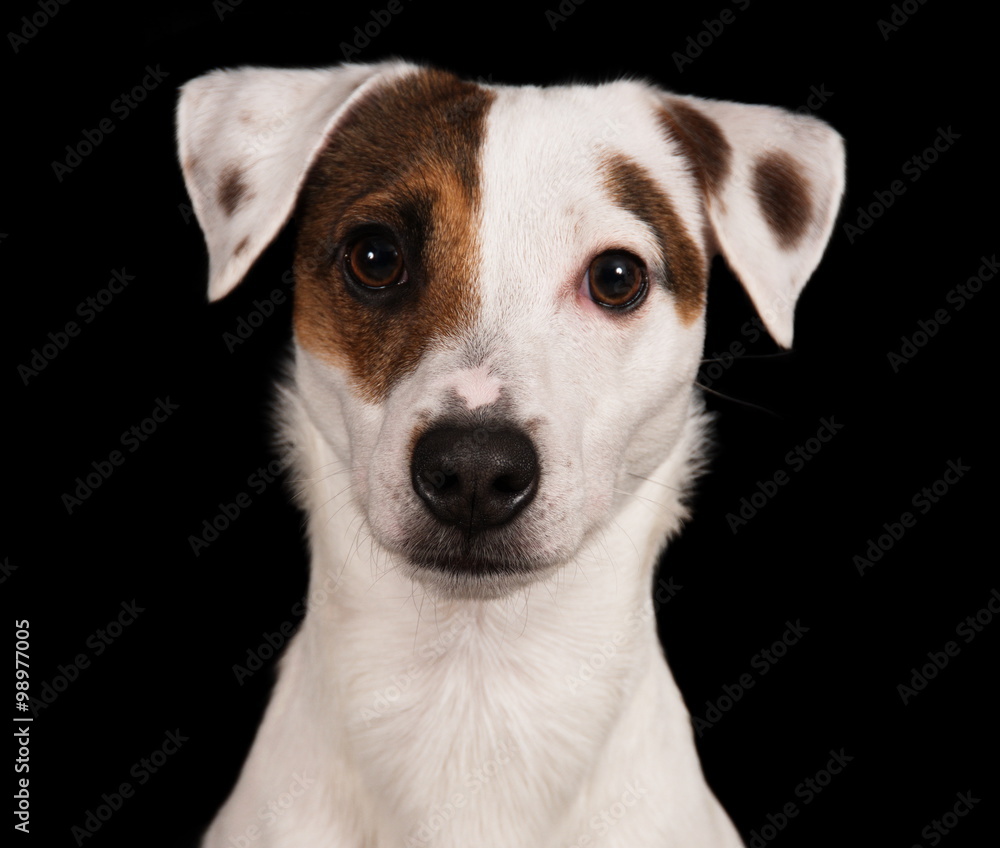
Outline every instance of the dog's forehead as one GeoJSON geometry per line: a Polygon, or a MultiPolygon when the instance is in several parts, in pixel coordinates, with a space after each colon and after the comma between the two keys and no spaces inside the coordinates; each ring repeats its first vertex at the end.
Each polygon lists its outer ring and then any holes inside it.
{"type": "Polygon", "coordinates": [[[693,165],[672,142],[662,120],[660,98],[644,84],[622,81],[600,85],[510,88],[500,89],[487,117],[482,174],[484,188],[483,229],[491,235],[487,247],[500,257],[511,254],[514,244],[525,258],[534,254],[555,277],[583,269],[593,256],[610,249],[629,249],[655,267],[656,277],[671,291],[682,320],[689,324],[701,311],[706,269],[704,247],[699,242],[703,221],[703,197],[693,165]]]}
{"type": "Polygon", "coordinates": [[[503,146],[512,162],[522,169],[532,170],[556,166],[567,169],[577,176],[594,172],[595,154],[608,150],[616,150],[635,156],[656,158],[666,150],[664,136],[657,128],[656,95],[643,83],[619,81],[596,85],[581,84],[546,87],[499,87],[494,89],[495,99],[488,116],[490,140],[503,146]]]}
{"type": "Polygon", "coordinates": [[[501,296],[525,309],[544,301],[575,267],[603,248],[626,247],[669,265],[680,314],[689,322],[702,310],[705,258],[686,224],[700,215],[695,178],[672,150],[658,122],[654,98],[643,84],[622,82],[597,86],[515,87],[471,84],[444,72],[422,69],[383,82],[357,102],[335,129],[307,179],[301,196],[295,324],[299,344],[347,372],[364,398],[381,401],[400,377],[414,370],[430,345],[468,335],[481,319],[483,301],[501,296]],[[354,228],[376,222],[409,235],[408,256],[423,284],[405,308],[373,311],[349,295],[332,255],[354,228]],[[675,175],[678,191],[664,192],[663,175],[675,175]]]}

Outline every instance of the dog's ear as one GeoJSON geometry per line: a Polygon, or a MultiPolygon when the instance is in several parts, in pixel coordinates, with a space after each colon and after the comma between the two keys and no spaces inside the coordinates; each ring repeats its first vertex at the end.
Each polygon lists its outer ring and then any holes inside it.
{"type": "Polygon", "coordinates": [[[177,110],[177,132],[182,169],[194,211],[203,230],[209,253],[209,296],[213,301],[224,296],[240,282],[256,259],[277,234],[290,215],[307,172],[339,119],[356,99],[380,79],[403,72],[409,67],[399,61],[372,65],[345,65],[328,69],[292,70],[252,68],[216,71],[190,81],[182,88],[177,110]]]}
{"type": "Polygon", "coordinates": [[[722,253],[749,295],[773,338],[786,349],[792,345],[795,301],[820,260],[830,236],[837,215],[844,186],[844,149],[841,137],[823,121],[777,108],[665,95],[661,100],[660,118],[668,136],[690,160],[704,195],[714,249],[722,253]]]}

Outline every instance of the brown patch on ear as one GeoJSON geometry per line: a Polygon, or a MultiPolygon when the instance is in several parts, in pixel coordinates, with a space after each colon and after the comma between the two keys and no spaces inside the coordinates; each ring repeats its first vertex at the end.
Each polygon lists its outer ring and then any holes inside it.
{"type": "Polygon", "coordinates": [[[234,256],[240,255],[246,248],[248,244],[249,237],[244,237],[235,247],[233,251],[234,256]]]}
{"type": "Polygon", "coordinates": [[[232,216],[242,202],[250,197],[247,184],[244,179],[244,172],[237,166],[231,163],[221,172],[217,197],[217,201],[227,216],[232,216]]]}
{"type": "Polygon", "coordinates": [[[383,84],[356,104],[339,124],[308,175],[299,203],[300,227],[295,262],[296,283],[294,317],[295,335],[300,344],[321,358],[347,371],[360,396],[371,402],[383,401],[397,380],[415,369],[425,350],[441,338],[457,336],[474,322],[479,303],[475,285],[478,251],[479,160],[487,112],[494,96],[488,90],[443,72],[423,70],[383,84]],[[371,298],[344,274],[343,257],[348,241],[367,226],[392,234],[403,253],[409,279],[396,290],[371,298]]]}
{"type": "Polygon", "coordinates": [[[707,280],[707,269],[704,255],[690,235],[668,196],[653,179],[644,167],[623,154],[613,154],[604,162],[607,172],[606,187],[615,203],[647,224],[656,235],[666,267],[661,275],[666,289],[674,295],[676,307],[683,323],[690,324],[701,312],[704,306],[707,280]]]}
{"type": "Polygon", "coordinates": [[[729,172],[732,154],[731,146],[717,123],[695,108],[680,100],[670,99],[668,103],[669,108],[662,108],[657,112],[660,123],[669,138],[677,143],[694,165],[699,182],[707,199],[718,193],[729,172]]]}
{"type": "Polygon", "coordinates": [[[787,250],[794,248],[805,234],[812,219],[812,203],[811,186],[795,159],[784,151],[771,151],[757,158],[753,171],[753,189],[762,213],[780,246],[787,250]]]}

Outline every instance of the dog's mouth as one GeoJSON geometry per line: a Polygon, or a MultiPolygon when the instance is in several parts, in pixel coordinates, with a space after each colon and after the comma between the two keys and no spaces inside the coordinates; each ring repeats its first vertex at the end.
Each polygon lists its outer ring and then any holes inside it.
{"type": "Polygon", "coordinates": [[[480,528],[471,533],[458,527],[448,527],[424,514],[393,548],[407,563],[412,578],[452,596],[483,599],[500,597],[535,581],[558,566],[561,560],[539,553],[539,545],[531,544],[531,533],[517,527],[480,528]]]}
{"type": "Polygon", "coordinates": [[[440,531],[428,539],[425,533],[404,543],[402,553],[409,562],[416,567],[435,571],[487,578],[533,574],[551,564],[542,558],[526,552],[518,539],[512,538],[513,534],[503,531],[482,531],[471,537],[454,531],[440,531]]]}
{"type": "Polygon", "coordinates": [[[404,555],[411,568],[411,576],[417,581],[452,597],[483,600],[500,598],[528,585],[555,568],[557,564],[517,555],[513,550],[492,546],[486,551],[478,544],[450,547],[446,549],[414,543],[404,555]]]}

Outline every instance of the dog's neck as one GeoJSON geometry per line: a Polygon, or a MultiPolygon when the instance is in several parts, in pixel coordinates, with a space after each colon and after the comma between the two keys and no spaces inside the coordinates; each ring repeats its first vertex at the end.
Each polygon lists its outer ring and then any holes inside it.
{"type": "Polygon", "coordinates": [[[673,451],[653,474],[631,480],[615,517],[589,537],[574,559],[548,578],[499,601],[443,600],[403,574],[395,557],[372,539],[352,495],[344,462],[321,436],[301,404],[293,402],[288,417],[296,454],[293,475],[308,511],[312,565],[307,616],[283,664],[271,712],[261,732],[310,739],[304,761],[339,787],[352,787],[340,802],[368,811],[360,817],[384,830],[388,810],[399,829],[379,836],[392,844],[419,845],[429,817],[447,808],[454,844],[547,844],[552,837],[628,791],[643,792],[657,769],[645,752],[671,745],[697,768],[686,711],[664,663],[658,640],[651,584],[658,553],[684,517],[683,494],[697,467],[704,421],[695,403],[673,451]],[[475,793],[477,814],[461,815],[461,803],[475,793]],[[280,729],[269,720],[287,707],[280,729]],[[490,827],[488,842],[476,827],[490,827]],[[507,841],[494,842],[507,827],[507,841]],[[496,815],[482,815],[493,804],[496,815]]]}

